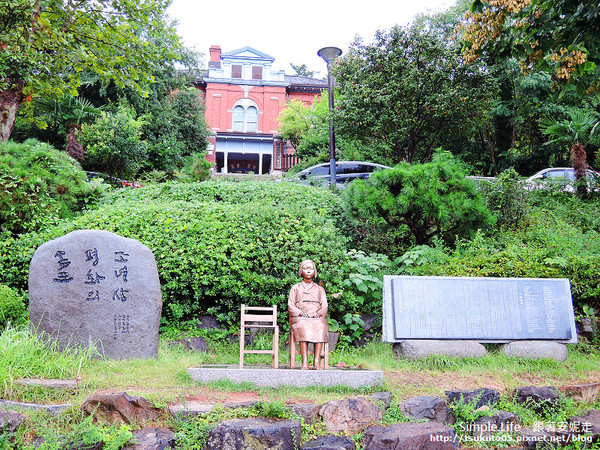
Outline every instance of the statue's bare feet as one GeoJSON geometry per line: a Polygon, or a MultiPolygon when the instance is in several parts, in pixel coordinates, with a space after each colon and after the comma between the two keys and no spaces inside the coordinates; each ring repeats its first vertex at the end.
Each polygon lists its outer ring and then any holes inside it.
{"type": "Polygon", "coordinates": [[[322,370],[322,368],[320,364],[319,365],[315,365],[315,370],[322,370]]]}
{"type": "Polygon", "coordinates": [[[301,369],[302,370],[309,370],[309,367],[307,362],[306,364],[302,364],[301,369]]]}

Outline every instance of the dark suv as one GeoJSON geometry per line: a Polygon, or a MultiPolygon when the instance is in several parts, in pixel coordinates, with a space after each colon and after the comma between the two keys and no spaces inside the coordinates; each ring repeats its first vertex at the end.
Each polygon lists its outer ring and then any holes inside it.
{"type": "MultiPolygon", "coordinates": [[[[377,170],[389,169],[389,166],[369,162],[359,161],[338,161],[336,164],[336,184],[342,186],[357,178],[364,179],[370,177],[373,172],[377,170]]],[[[297,174],[297,178],[304,184],[321,184],[325,185],[329,184],[330,178],[330,163],[324,163],[307,168],[301,171],[297,174]]]]}

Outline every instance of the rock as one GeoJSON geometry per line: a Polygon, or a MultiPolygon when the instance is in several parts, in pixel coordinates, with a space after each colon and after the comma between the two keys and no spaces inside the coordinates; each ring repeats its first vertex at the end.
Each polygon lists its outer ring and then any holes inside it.
{"type": "Polygon", "coordinates": [[[509,357],[514,357],[532,359],[552,359],[559,362],[563,362],[567,360],[568,352],[566,345],[558,342],[548,341],[516,341],[501,345],[501,350],[503,354],[509,357]]]}
{"type": "Polygon", "coordinates": [[[433,420],[445,424],[452,424],[455,420],[450,409],[442,398],[435,396],[422,396],[410,398],[400,404],[400,410],[403,411],[408,418],[416,420],[425,419],[433,420]]]}
{"type": "Polygon", "coordinates": [[[591,435],[592,440],[598,440],[600,433],[600,410],[589,410],[586,414],[579,416],[575,416],[570,418],[569,422],[576,433],[580,435],[591,435]]]}
{"type": "Polygon", "coordinates": [[[61,349],[68,345],[95,346],[102,355],[108,358],[139,358],[156,357],[158,352],[158,331],[162,306],[160,285],[155,259],[151,251],[137,240],[125,238],[106,231],[96,230],[77,230],[41,245],[34,254],[29,268],[29,307],[31,324],[40,334],[45,333],[59,340],[61,349]]]}
{"type": "Polygon", "coordinates": [[[190,401],[183,404],[175,404],[168,407],[169,413],[174,417],[178,416],[183,418],[194,417],[200,414],[210,413],[214,409],[214,405],[210,404],[202,404],[194,401],[190,401]]]}
{"type": "Polygon", "coordinates": [[[365,333],[361,338],[357,339],[352,342],[352,345],[358,348],[363,348],[376,339],[379,335],[371,333],[365,333]]]}
{"type": "Polygon", "coordinates": [[[541,448],[543,449],[548,448],[549,443],[554,441],[556,439],[552,433],[541,430],[536,430],[528,428],[522,428],[518,433],[517,438],[523,449],[530,449],[541,448]]]}
{"type": "Polygon", "coordinates": [[[288,408],[304,420],[304,423],[309,424],[313,424],[317,420],[320,407],[317,403],[296,403],[294,404],[289,404],[288,408]]]}
{"type": "Polygon", "coordinates": [[[260,401],[258,400],[247,400],[249,401],[235,402],[225,403],[223,406],[228,409],[243,408],[249,408],[255,405],[260,401]]]}
{"type": "Polygon", "coordinates": [[[15,411],[9,410],[4,410],[0,409],[0,432],[11,434],[16,432],[19,427],[26,419],[25,415],[15,411]]]}
{"type": "Polygon", "coordinates": [[[299,421],[293,420],[279,420],[263,418],[253,418],[249,419],[235,419],[223,421],[209,431],[205,450],[240,449],[287,449],[300,448],[301,434],[301,426],[299,421]]]}
{"type": "Polygon", "coordinates": [[[418,359],[436,355],[452,357],[481,357],[487,355],[487,351],[483,345],[477,342],[468,340],[408,340],[393,345],[393,350],[397,357],[403,357],[409,359],[418,359]]]}
{"type": "Polygon", "coordinates": [[[458,448],[456,436],[456,431],[452,428],[437,422],[426,422],[418,423],[411,422],[395,424],[385,427],[370,427],[365,430],[363,440],[365,450],[401,449],[404,450],[452,450],[458,448]]]}
{"type": "Polygon", "coordinates": [[[560,391],[554,386],[539,387],[533,386],[528,386],[519,388],[515,391],[517,403],[525,406],[537,412],[543,412],[544,409],[557,403],[560,398],[560,391]]]}
{"type": "Polygon", "coordinates": [[[590,317],[584,317],[577,321],[576,322],[577,333],[581,336],[591,340],[594,338],[597,332],[597,319],[590,317]]]}
{"type": "Polygon", "coordinates": [[[364,323],[363,330],[366,332],[372,331],[374,329],[376,320],[382,316],[379,314],[375,314],[365,313],[360,315],[360,317],[363,321],[364,323]]]}
{"type": "Polygon", "coordinates": [[[198,316],[197,328],[200,329],[207,329],[205,330],[214,329],[218,329],[222,330],[225,329],[218,321],[215,317],[211,316],[200,316],[199,318],[198,316]]]}
{"type": "Polygon", "coordinates": [[[0,408],[7,408],[19,410],[40,411],[45,411],[51,414],[59,415],[73,406],[69,403],[63,404],[40,404],[17,402],[6,400],[0,400],[0,408]]]}
{"type": "Polygon", "coordinates": [[[380,408],[363,398],[358,397],[356,398],[346,398],[339,400],[334,400],[327,403],[321,407],[319,413],[322,417],[328,431],[332,433],[339,433],[341,432],[353,434],[374,422],[382,420],[382,412],[380,408]]]}
{"type": "Polygon", "coordinates": [[[191,337],[187,338],[182,338],[174,340],[169,342],[169,345],[174,346],[179,346],[185,349],[192,351],[203,353],[209,352],[209,349],[205,339],[202,337],[191,337]]]}
{"type": "Polygon", "coordinates": [[[483,388],[470,391],[466,390],[453,390],[445,391],[445,394],[448,398],[449,403],[458,403],[462,397],[464,404],[469,404],[477,398],[474,408],[477,409],[484,405],[493,406],[497,404],[500,394],[497,390],[486,388],[483,388]]]}
{"type": "Polygon", "coordinates": [[[15,384],[23,386],[35,386],[50,389],[60,390],[67,389],[77,389],[78,385],[78,380],[45,379],[32,379],[24,378],[26,379],[20,379],[14,380],[15,384]]]}
{"type": "MultiPolygon", "coordinates": [[[[491,416],[482,416],[477,419],[471,424],[463,424],[462,426],[467,428],[471,434],[479,436],[488,436],[500,432],[511,433],[521,431],[521,426],[520,425],[521,421],[519,417],[513,413],[505,411],[494,411],[490,410],[491,416]]],[[[487,406],[483,406],[482,408],[487,408],[487,406]]],[[[459,430],[462,428],[459,424],[459,430]]]]}
{"type": "Polygon", "coordinates": [[[175,433],[169,429],[164,427],[159,427],[157,428],[143,428],[132,432],[134,438],[130,441],[130,445],[123,447],[124,450],[162,450],[175,448],[175,433]]]}
{"type": "Polygon", "coordinates": [[[387,410],[389,407],[393,399],[393,395],[391,391],[387,391],[383,392],[378,392],[371,395],[370,398],[375,404],[381,404],[383,410],[387,410]]]}
{"type": "Polygon", "coordinates": [[[156,419],[160,416],[160,410],[152,406],[146,399],[129,395],[124,392],[119,393],[102,393],[94,394],[85,400],[81,407],[82,410],[89,415],[93,415],[95,421],[116,424],[126,423],[127,424],[142,423],[156,419]]]}
{"type": "Polygon", "coordinates": [[[586,383],[588,384],[583,384],[563,386],[559,386],[558,389],[566,396],[573,399],[573,400],[587,404],[591,404],[595,403],[598,399],[600,394],[600,383],[586,383]]]}
{"type": "Polygon", "coordinates": [[[300,449],[327,450],[355,450],[356,446],[353,440],[346,436],[325,435],[313,440],[306,442],[300,449]]]}

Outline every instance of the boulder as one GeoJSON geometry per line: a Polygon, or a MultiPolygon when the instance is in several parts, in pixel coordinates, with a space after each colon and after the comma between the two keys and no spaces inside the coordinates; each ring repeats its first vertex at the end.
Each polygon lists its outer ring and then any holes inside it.
{"type": "Polygon", "coordinates": [[[597,332],[597,319],[590,317],[584,317],[577,321],[576,322],[576,326],[578,335],[587,339],[592,340],[595,336],[597,332]]]}
{"type": "Polygon", "coordinates": [[[94,416],[94,421],[116,424],[127,423],[125,424],[144,423],[150,420],[158,419],[161,411],[153,406],[145,399],[141,397],[132,396],[124,392],[119,393],[100,393],[94,394],[86,399],[80,408],[87,414],[94,416]]]}
{"type": "Polygon", "coordinates": [[[15,411],[9,410],[4,410],[0,409],[0,429],[5,433],[11,434],[16,432],[19,427],[26,419],[25,415],[15,411]]]}
{"type": "Polygon", "coordinates": [[[175,448],[175,433],[169,429],[164,427],[159,427],[155,428],[143,428],[132,432],[133,437],[129,444],[122,449],[124,450],[163,450],[175,448]]]}
{"type": "Polygon", "coordinates": [[[306,449],[319,450],[355,450],[356,446],[353,440],[346,436],[325,435],[312,440],[305,443],[301,448],[302,450],[306,449]]]}
{"type": "Polygon", "coordinates": [[[383,392],[378,392],[371,395],[370,398],[375,404],[381,404],[383,410],[387,410],[389,407],[393,399],[393,395],[391,391],[387,391],[383,392]]]}
{"type": "Polygon", "coordinates": [[[452,357],[481,357],[487,355],[487,351],[483,345],[477,342],[468,340],[408,340],[393,345],[393,351],[397,357],[403,357],[409,359],[418,359],[436,355],[452,357]]]}
{"type": "Polygon", "coordinates": [[[482,389],[470,390],[453,390],[445,391],[445,395],[447,396],[449,403],[458,403],[462,397],[464,404],[468,404],[476,400],[474,408],[477,409],[485,405],[494,406],[498,402],[500,395],[499,391],[487,388],[480,388],[482,389]]]}
{"type": "Polygon", "coordinates": [[[353,434],[359,431],[363,428],[382,419],[382,412],[380,408],[362,397],[355,398],[346,398],[339,400],[334,400],[327,403],[321,407],[319,412],[329,432],[334,433],[339,433],[341,432],[353,434]]]}
{"type": "Polygon", "coordinates": [[[525,386],[527,387],[522,387],[515,390],[515,394],[517,403],[525,406],[539,413],[543,412],[548,407],[555,405],[561,399],[561,393],[556,387],[552,386],[541,387],[531,386],[525,386]]]}
{"type": "Polygon", "coordinates": [[[210,404],[202,404],[194,401],[190,401],[183,404],[176,404],[168,406],[169,413],[174,417],[178,416],[183,418],[194,417],[201,414],[209,413],[214,409],[214,405],[210,404]]]}
{"type": "Polygon", "coordinates": [[[595,403],[598,399],[600,394],[600,383],[588,383],[584,384],[573,385],[563,386],[559,386],[558,389],[566,396],[573,399],[573,400],[587,404],[591,404],[595,403]]]}
{"type": "Polygon", "coordinates": [[[575,416],[570,418],[569,423],[572,424],[571,427],[577,435],[590,435],[593,440],[598,440],[600,433],[600,410],[589,410],[586,414],[579,416],[575,416]]]}
{"type": "Polygon", "coordinates": [[[531,359],[551,359],[560,362],[566,361],[568,356],[568,350],[565,344],[552,341],[515,341],[501,346],[501,350],[503,354],[509,357],[513,357],[531,359]]]}
{"type": "Polygon", "coordinates": [[[318,415],[320,407],[320,405],[313,403],[297,403],[293,404],[289,404],[288,408],[304,420],[304,423],[308,424],[312,424],[318,419],[318,415]]]}
{"type": "Polygon", "coordinates": [[[158,334],[162,305],[160,283],[155,259],[150,249],[136,240],[127,238],[103,230],[76,230],[41,245],[34,254],[29,267],[29,308],[31,325],[39,333],[58,339],[61,349],[75,345],[86,347],[94,346],[104,357],[117,359],[157,357],[158,351],[158,334]]]}
{"type": "Polygon", "coordinates": [[[209,431],[205,448],[209,450],[260,449],[287,449],[300,448],[301,436],[301,426],[299,421],[293,420],[279,420],[263,418],[251,418],[249,419],[235,419],[223,421],[209,431]]]}
{"type": "Polygon", "coordinates": [[[0,408],[5,409],[23,410],[34,411],[44,411],[51,414],[57,415],[61,414],[72,407],[72,405],[68,403],[62,404],[43,404],[31,403],[17,402],[6,400],[0,400],[0,408]]]}
{"type": "Polygon", "coordinates": [[[410,398],[400,404],[400,410],[404,412],[406,416],[410,419],[418,420],[425,419],[433,420],[445,424],[450,424],[454,423],[455,419],[450,409],[442,398],[435,396],[422,396],[410,398]]]}
{"type": "MultiPolygon", "coordinates": [[[[552,433],[547,431],[541,430],[536,430],[528,428],[522,428],[518,433],[517,438],[522,448],[527,449],[534,449],[538,448],[543,449],[548,448],[549,442],[555,442],[558,438],[552,433]]],[[[555,445],[550,448],[557,447],[555,445]]]]}
{"type": "Polygon", "coordinates": [[[383,427],[376,426],[367,428],[364,433],[363,439],[364,449],[369,450],[397,449],[408,450],[453,450],[458,448],[456,436],[456,431],[450,427],[437,422],[422,422],[420,423],[410,422],[408,423],[401,423],[383,427]]]}
{"type": "Polygon", "coordinates": [[[195,337],[182,338],[174,340],[169,342],[169,345],[174,346],[179,346],[185,349],[196,352],[205,353],[209,352],[209,349],[205,339],[206,338],[200,337],[193,336],[195,337]]]}
{"type": "Polygon", "coordinates": [[[225,329],[214,316],[200,316],[197,320],[197,328],[202,330],[203,329],[208,329],[206,330],[214,329],[218,329],[222,330],[225,329]]]}

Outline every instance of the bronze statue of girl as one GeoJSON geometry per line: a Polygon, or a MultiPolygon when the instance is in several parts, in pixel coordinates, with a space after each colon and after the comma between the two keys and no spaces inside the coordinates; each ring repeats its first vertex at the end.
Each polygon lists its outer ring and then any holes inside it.
{"type": "Polygon", "coordinates": [[[290,326],[295,341],[299,343],[302,360],[301,369],[308,370],[308,342],[314,343],[314,369],[321,369],[320,359],[324,343],[328,342],[328,324],[326,318],[328,310],[326,295],[324,289],[312,280],[318,275],[314,262],[310,260],[305,260],[300,264],[299,275],[303,280],[291,287],[288,302],[288,310],[290,314],[290,326]]]}

